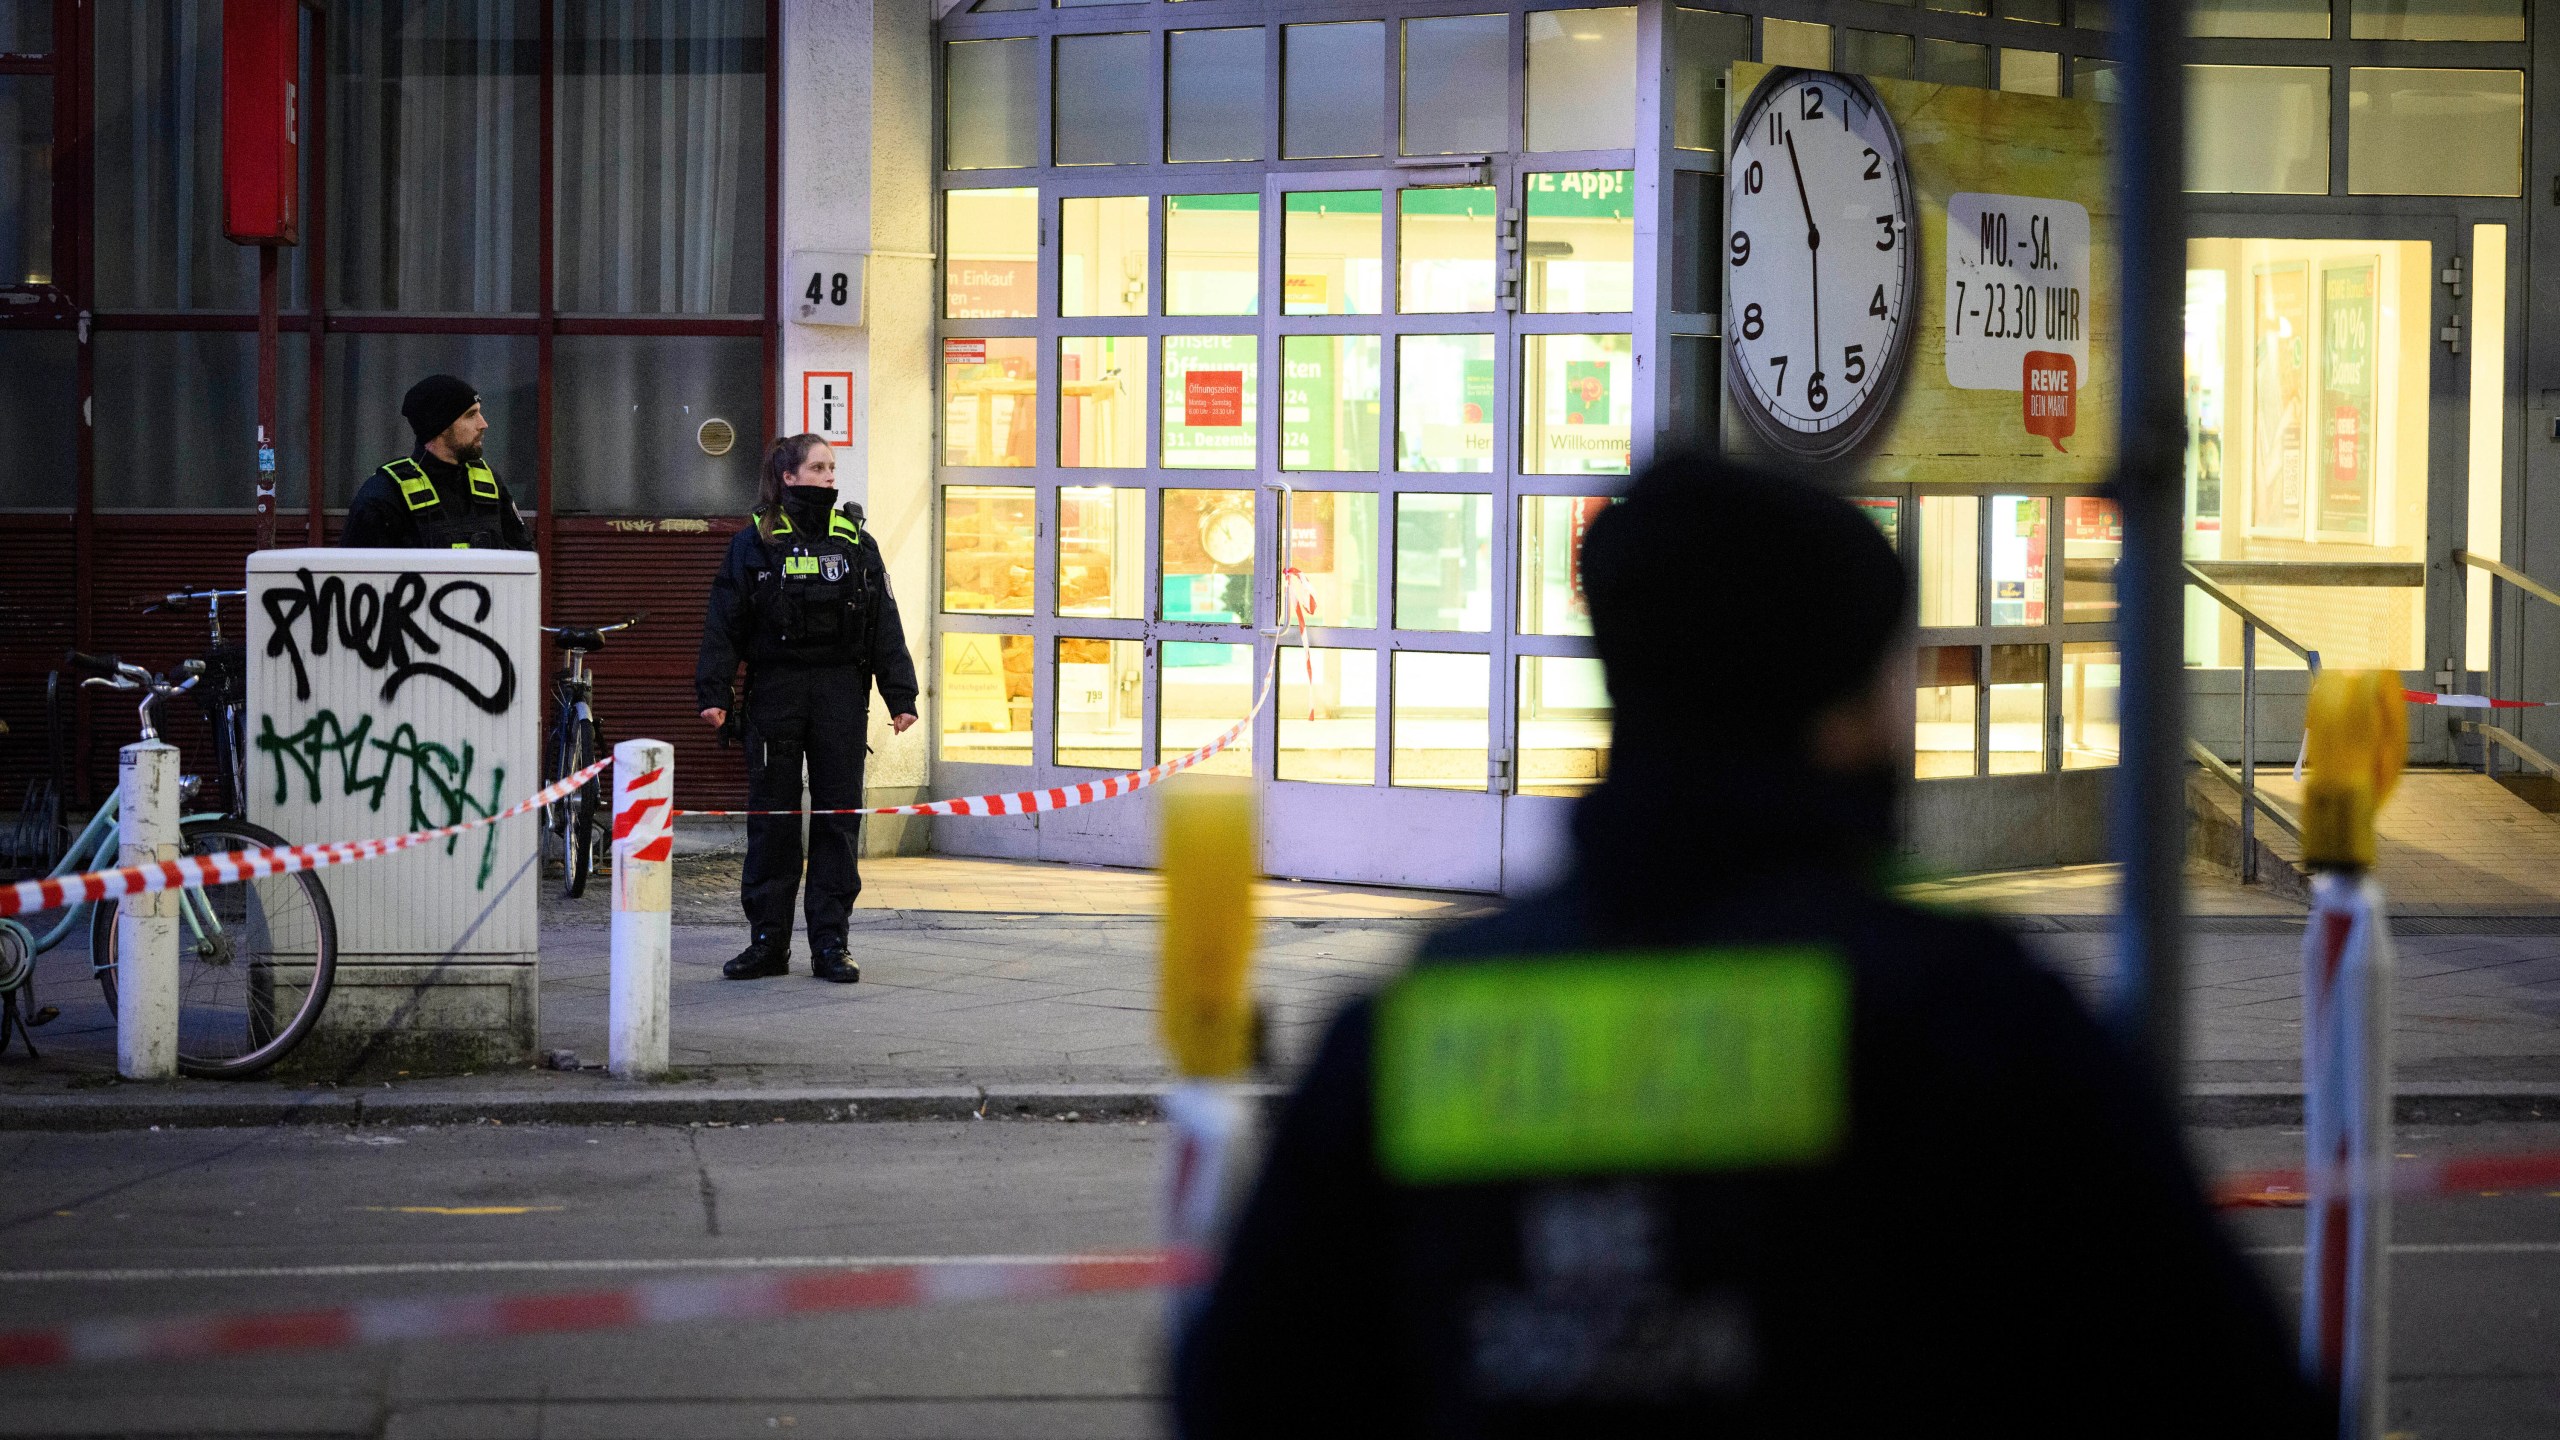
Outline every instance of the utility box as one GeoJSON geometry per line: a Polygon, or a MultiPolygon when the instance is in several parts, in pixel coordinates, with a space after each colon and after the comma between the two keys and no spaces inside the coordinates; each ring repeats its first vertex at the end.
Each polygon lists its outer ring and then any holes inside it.
{"type": "Polygon", "coordinates": [[[298,244],[299,0],[227,0],[222,10],[224,235],[243,244],[298,244]]]}
{"type": "MultiPolygon", "coordinates": [[[[498,813],[541,787],[540,571],[535,555],[513,551],[303,548],[259,552],[248,557],[247,816],[296,843],[371,839],[450,825],[498,813]]],[[[538,1041],[538,815],[528,815],[437,843],[321,872],[335,912],[340,954],[333,992],[312,1034],[285,1063],[304,1072],[454,1071],[529,1062],[538,1041]]]]}

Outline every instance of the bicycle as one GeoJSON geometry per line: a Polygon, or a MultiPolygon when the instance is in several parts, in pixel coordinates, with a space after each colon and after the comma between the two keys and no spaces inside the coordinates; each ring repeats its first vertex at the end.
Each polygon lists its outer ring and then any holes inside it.
{"type": "MultiPolygon", "coordinates": [[[[593,710],[593,684],[587,670],[587,656],[604,648],[606,635],[631,628],[647,617],[642,611],[622,621],[602,627],[542,626],[568,658],[553,691],[555,720],[546,750],[545,787],[592,765],[603,753],[593,710]]],[[[596,865],[599,850],[611,842],[598,826],[599,813],[606,810],[605,781],[601,775],[560,800],[543,808],[543,827],[549,838],[559,844],[563,870],[563,898],[581,898],[596,865]]]]}
{"type": "MultiPolygon", "coordinates": [[[[180,985],[178,1062],[181,1073],[199,1078],[243,1078],[265,1070],[297,1046],[316,1022],[330,995],[338,953],[333,907],[316,873],[300,871],[227,885],[180,890],[180,985]]],[[[33,960],[60,945],[87,919],[92,970],[112,1014],[117,1004],[117,901],[71,905],[41,936],[14,919],[0,919],[0,989],[8,1003],[0,1019],[31,1029],[59,1013],[33,1004],[33,960]]],[[[83,675],[82,687],[144,694],[138,706],[142,741],[158,739],[154,711],[167,700],[194,691],[223,658],[189,660],[178,669],[183,684],[113,658],[72,653],[65,667],[83,675]]],[[[198,812],[182,816],[180,854],[198,856],[282,846],[288,841],[236,814],[236,800],[246,789],[234,782],[235,813],[198,812]]],[[[53,878],[112,868],[120,864],[119,796],[110,793],[49,873],[53,878]]],[[[210,700],[217,735],[239,735],[238,691],[217,682],[210,700]]],[[[182,803],[192,801],[202,782],[192,775],[181,779],[182,803]]],[[[245,769],[234,745],[233,773],[245,769]]],[[[218,618],[212,624],[220,652],[218,618]]]]}

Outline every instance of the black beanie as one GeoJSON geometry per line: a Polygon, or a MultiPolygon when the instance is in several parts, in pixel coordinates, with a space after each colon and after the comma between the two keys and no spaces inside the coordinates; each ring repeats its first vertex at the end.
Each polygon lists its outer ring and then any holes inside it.
{"type": "Polygon", "coordinates": [[[414,384],[404,398],[401,413],[408,420],[419,442],[423,443],[440,435],[481,399],[479,393],[467,382],[447,374],[433,374],[414,384]]]}
{"type": "Polygon", "coordinates": [[[1582,576],[1622,746],[1740,746],[1736,754],[1789,754],[1808,716],[1869,686],[1901,628],[1908,594],[1902,563],[1877,526],[1847,501],[1799,480],[1696,454],[1669,456],[1646,469],[1626,496],[1594,521],[1582,545],[1582,576]]]}

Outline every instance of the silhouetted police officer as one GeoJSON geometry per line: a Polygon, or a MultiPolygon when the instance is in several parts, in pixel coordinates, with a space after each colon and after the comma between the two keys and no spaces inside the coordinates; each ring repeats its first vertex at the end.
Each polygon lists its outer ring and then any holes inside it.
{"type": "MultiPolygon", "coordinates": [[[[711,592],[695,679],[702,717],[716,727],[730,724],[737,665],[747,664],[744,727],[751,809],[798,811],[804,774],[812,810],[861,806],[871,690],[875,681],[900,734],[914,723],[918,686],[884,565],[859,516],[836,510],[834,452],[817,435],[804,434],[779,440],[767,457],[753,523],[735,536],[711,592]]],[[[723,969],[732,980],[787,974],[793,900],[802,867],[800,819],[795,813],[750,818],[741,893],[752,942],[723,969]]],[[[815,975],[838,983],[859,981],[860,969],[847,955],[847,917],[861,886],[857,863],[858,815],[811,815],[805,912],[815,975]]]]}
{"type": "Polygon", "coordinates": [[[411,455],[387,462],[357,487],[339,543],[348,547],[533,549],[533,540],[507,488],[485,461],[484,442],[489,426],[475,388],[459,378],[437,373],[419,381],[404,397],[402,411],[418,441],[411,455]]]}
{"type": "Polygon", "coordinates": [[[1883,882],[1910,740],[1906,575],[1880,532],[1842,499],[1710,459],[1658,464],[1590,530],[1581,569],[1616,717],[1610,777],[1576,808],[1571,875],[1553,890],[1430,938],[1412,970],[1338,1018],[1277,1125],[1271,1154],[1209,1298],[1178,1350],[1175,1406],[1184,1435],[1493,1436],[2311,1435],[2324,1423],[2272,1307],[2203,1200],[2170,1117],[2110,1037],[1998,927],[1897,902],[1883,882]]]}

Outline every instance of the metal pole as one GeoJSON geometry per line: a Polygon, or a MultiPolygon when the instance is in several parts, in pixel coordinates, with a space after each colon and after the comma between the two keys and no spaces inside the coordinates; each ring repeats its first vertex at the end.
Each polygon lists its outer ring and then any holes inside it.
{"type": "Polygon", "coordinates": [[[2126,529],[2119,576],[2124,677],[2122,754],[2112,819],[2114,856],[2123,867],[2118,970],[2110,1009],[2121,1034],[2148,1057],[2158,1084],[2173,1097],[2180,1090],[2184,948],[2183,921],[2185,710],[2181,581],[2185,423],[2182,380],[2185,247],[2183,206],[2185,5],[2179,0],[2120,0],[2121,102],[2114,107],[2121,247],[2122,415],[2116,490],[2126,529]]]}
{"type": "Polygon", "coordinates": [[[2254,624],[2243,621],[2242,688],[2243,722],[2241,769],[2243,799],[2241,821],[2241,876],[2244,884],[2255,884],[2259,878],[2256,844],[2256,748],[2257,714],[2255,664],[2256,630],[2254,624]]]}
{"type": "Polygon", "coordinates": [[[257,347],[257,428],[256,547],[262,551],[275,548],[277,492],[279,320],[279,246],[268,244],[259,246],[260,306],[257,347]]]}
{"type": "MultiPolygon", "coordinates": [[[[179,1033],[180,981],[177,951],[182,889],[173,888],[122,897],[116,916],[116,1073],[128,1080],[175,1079],[179,1033]]],[[[124,746],[120,752],[120,866],[161,863],[177,858],[181,841],[178,750],[155,738],[124,746]]]]}

